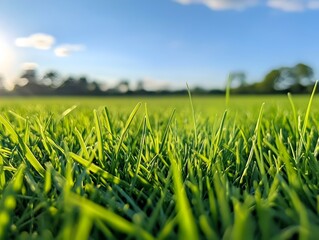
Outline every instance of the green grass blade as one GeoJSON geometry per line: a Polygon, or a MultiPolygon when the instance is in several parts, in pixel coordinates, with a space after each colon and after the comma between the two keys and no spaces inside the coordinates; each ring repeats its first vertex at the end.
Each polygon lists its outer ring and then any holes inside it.
{"type": "Polygon", "coordinates": [[[113,139],[113,134],[114,134],[113,130],[113,126],[110,115],[109,111],[107,107],[105,107],[103,112],[106,123],[106,128],[109,133],[109,136],[112,142],[113,139]]]}
{"type": "Polygon", "coordinates": [[[231,82],[231,76],[229,73],[226,87],[225,98],[226,108],[230,107],[229,106],[230,98],[231,82]]]}
{"type": "Polygon", "coordinates": [[[308,125],[310,112],[311,110],[311,108],[314,96],[315,95],[318,82],[317,80],[316,82],[313,89],[312,93],[309,100],[305,116],[302,130],[302,136],[304,139],[306,131],[308,125]]]}
{"type": "Polygon", "coordinates": [[[236,240],[240,240],[244,239],[247,240],[251,240],[253,239],[254,227],[253,223],[251,220],[249,209],[245,204],[246,203],[242,204],[237,199],[233,199],[234,205],[234,224],[232,234],[232,239],[236,240]]]}
{"type": "Polygon", "coordinates": [[[71,203],[72,205],[80,207],[82,211],[86,211],[92,218],[100,219],[106,222],[115,229],[128,235],[134,235],[143,239],[153,239],[153,237],[146,231],[135,225],[122,217],[111,211],[91,201],[84,198],[71,193],[67,198],[67,202],[71,203]]]}
{"type": "Polygon", "coordinates": [[[124,129],[123,129],[119,140],[116,146],[115,153],[116,156],[118,156],[119,151],[122,145],[125,135],[129,128],[135,116],[141,105],[141,103],[138,103],[134,108],[130,114],[128,120],[126,121],[124,129]]]}
{"type": "Polygon", "coordinates": [[[45,179],[43,180],[45,180],[44,183],[44,192],[47,193],[51,190],[52,186],[51,170],[51,168],[46,165],[45,179]]]}
{"type": "Polygon", "coordinates": [[[85,167],[90,171],[93,173],[99,174],[101,176],[107,180],[108,180],[116,184],[119,184],[123,181],[117,177],[114,176],[96,165],[90,162],[75,154],[75,153],[70,152],[68,153],[71,158],[85,167]]]}
{"type": "Polygon", "coordinates": [[[194,240],[199,239],[198,231],[197,228],[194,216],[193,216],[190,204],[185,191],[185,187],[183,185],[182,178],[180,172],[180,166],[178,166],[177,162],[173,156],[171,155],[170,157],[173,174],[174,192],[175,192],[176,200],[176,208],[178,215],[179,220],[178,223],[180,227],[180,239],[190,239],[194,240]]]}
{"type": "Polygon", "coordinates": [[[194,132],[194,136],[195,148],[196,148],[198,140],[197,129],[197,127],[195,115],[194,105],[193,104],[191,92],[189,87],[188,84],[186,84],[189,98],[190,103],[191,107],[192,116],[193,122],[194,132]]]}
{"type": "Polygon", "coordinates": [[[293,116],[295,129],[295,136],[297,137],[300,136],[296,133],[298,133],[298,119],[295,105],[293,101],[292,96],[289,92],[288,94],[288,98],[291,106],[291,108],[293,112],[293,116]]]}
{"type": "Polygon", "coordinates": [[[99,117],[96,110],[94,110],[94,120],[96,133],[97,139],[98,156],[98,160],[101,166],[104,167],[104,159],[103,144],[102,131],[99,117]]]}
{"type": "Polygon", "coordinates": [[[77,128],[76,127],[74,131],[78,139],[79,143],[81,147],[81,152],[83,153],[84,157],[84,158],[88,159],[89,157],[89,153],[88,153],[86,145],[81,134],[77,128]]]}
{"type": "Polygon", "coordinates": [[[68,115],[74,110],[77,108],[77,105],[73,105],[73,106],[67,109],[62,113],[58,119],[58,123],[59,122],[68,115]]]}
{"type": "Polygon", "coordinates": [[[29,148],[23,141],[16,132],[13,127],[8,120],[6,120],[1,114],[0,117],[0,123],[2,123],[10,134],[14,142],[18,143],[23,153],[28,161],[41,176],[44,176],[45,170],[35,157],[29,148]]]}
{"type": "Polygon", "coordinates": [[[0,192],[3,191],[4,188],[6,184],[6,180],[4,168],[4,161],[2,156],[1,155],[0,153],[0,192]]]}
{"type": "Polygon", "coordinates": [[[171,114],[166,125],[163,136],[162,135],[161,144],[159,150],[158,154],[159,153],[161,153],[163,151],[166,141],[169,131],[169,128],[170,126],[176,111],[175,109],[174,109],[171,114]]]}
{"type": "Polygon", "coordinates": [[[77,228],[75,232],[75,236],[74,239],[77,240],[82,240],[89,239],[90,237],[90,233],[93,223],[91,216],[85,210],[81,209],[81,210],[78,223],[77,226],[77,228]]]}

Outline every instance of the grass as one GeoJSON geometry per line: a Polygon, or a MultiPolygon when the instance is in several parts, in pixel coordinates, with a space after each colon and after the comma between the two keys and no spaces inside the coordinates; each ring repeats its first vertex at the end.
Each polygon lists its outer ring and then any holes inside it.
{"type": "Polygon", "coordinates": [[[68,98],[0,99],[0,239],[184,239],[316,239],[319,234],[319,133],[318,129],[319,123],[318,99],[314,96],[275,96],[226,97],[199,97],[195,96],[171,98],[68,98]]]}

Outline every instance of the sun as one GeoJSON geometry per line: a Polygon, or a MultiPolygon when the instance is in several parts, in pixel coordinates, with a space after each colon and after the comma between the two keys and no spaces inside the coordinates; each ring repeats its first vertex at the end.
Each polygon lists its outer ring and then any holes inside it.
{"type": "MultiPolygon", "coordinates": [[[[14,60],[15,57],[13,49],[9,43],[7,36],[2,32],[0,32],[0,76],[6,79],[6,78],[10,77],[14,60]]],[[[9,80],[8,78],[7,81],[9,80]]]]}
{"type": "Polygon", "coordinates": [[[5,64],[8,58],[9,50],[7,44],[7,42],[6,42],[4,37],[1,34],[0,37],[0,68],[3,68],[4,65],[7,65],[5,64]]]}

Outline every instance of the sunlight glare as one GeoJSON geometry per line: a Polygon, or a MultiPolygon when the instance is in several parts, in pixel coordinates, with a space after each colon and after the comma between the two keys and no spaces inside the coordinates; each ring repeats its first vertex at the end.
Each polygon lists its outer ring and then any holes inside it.
{"type": "Polygon", "coordinates": [[[12,84],[10,84],[11,73],[13,65],[14,58],[14,54],[13,50],[8,43],[8,42],[5,36],[1,31],[0,33],[0,76],[4,78],[6,81],[4,84],[6,88],[10,88],[12,84]]]}

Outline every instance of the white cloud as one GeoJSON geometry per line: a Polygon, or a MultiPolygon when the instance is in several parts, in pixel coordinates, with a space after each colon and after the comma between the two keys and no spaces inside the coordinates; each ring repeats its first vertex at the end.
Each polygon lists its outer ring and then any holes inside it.
{"type": "Polygon", "coordinates": [[[302,0],[268,0],[267,5],[272,8],[278,9],[284,11],[290,12],[303,11],[305,8],[305,2],[302,0]]]}
{"type": "Polygon", "coordinates": [[[46,34],[41,33],[37,33],[26,37],[21,37],[16,39],[15,42],[16,46],[21,47],[29,47],[38,49],[42,50],[46,50],[50,49],[53,45],[55,41],[55,39],[53,36],[46,34]]]}
{"type": "Polygon", "coordinates": [[[174,0],[177,2],[181,4],[186,4],[184,5],[188,4],[196,2],[197,1],[191,0],[174,0]]]}
{"type": "Polygon", "coordinates": [[[26,62],[21,64],[21,68],[24,70],[32,70],[38,68],[38,64],[34,62],[26,62]]]}
{"type": "Polygon", "coordinates": [[[303,11],[308,9],[312,10],[319,9],[319,0],[268,0],[267,4],[269,7],[277,9],[288,12],[298,12],[303,11]]]}
{"type": "Polygon", "coordinates": [[[307,5],[308,8],[311,9],[319,9],[319,1],[313,0],[314,1],[309,1],[307,5]]]}
{"type": "Polygon", "coordinates": [[[177,2],[184,5],[189,4],[203,4],[210,8],[214,10],[226,10],[231,9],[238,10],[242,10],[246,8],[250,7],[257,4],[260,1],[258,0],[174,0],[177,2]]]}
{"type": "Polygon", "coordinates": [[[262,4],[274,9],[276,9],[287,12],[298,12],[306,10],[314,10],[319,9],[319,0],[173,0],[180,4],[186,5],[193,4],[201,4],[205,5],[213,10],[242,10],[247,8],[252,7],[258,4],[262,4]]]}
{"type": "Polygon", "coordinates": [[[54,51],[56,56],[61,57],[66,57],[70,55],[74,52],[80,51],[84,50],[84,46],[82,45],[66,44],[64,45],[63,45],[56,47],[54,51]]]}

